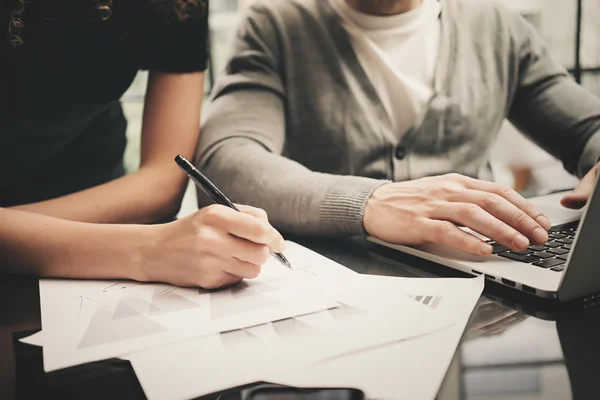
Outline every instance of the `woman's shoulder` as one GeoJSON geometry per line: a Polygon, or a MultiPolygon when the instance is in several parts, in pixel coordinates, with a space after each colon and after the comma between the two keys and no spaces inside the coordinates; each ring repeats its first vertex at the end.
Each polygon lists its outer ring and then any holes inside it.
{"type": "Polygon", "coordinates": [[[118,20],[131,29],[143,33],[145,46],[143,45],[145,62],[141,69],[159,70],[165,72],[180,73],[202,71],[206,69],[208,54],[208,0],[202,0],[182,2],[174,0],[151,1],[147,0],[133,0],[121,9],[116,8],[115,13],[121,11],[121,15],[116,15],[118,20]],[[180,3],[194,6],[176,6],[180,3]]]}

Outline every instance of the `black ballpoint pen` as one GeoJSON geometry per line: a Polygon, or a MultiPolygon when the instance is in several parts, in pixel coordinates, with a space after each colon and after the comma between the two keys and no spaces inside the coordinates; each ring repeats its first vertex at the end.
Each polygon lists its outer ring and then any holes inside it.
{"type": "MultiPolygon", "coordinates": [[[[199,188],[203,190],[212,200],[218,204],[226,206],[238,211],[240,211],[214,184],[191,164],[186,158],[181,155],[177,155],[174,160],[178,165],[199,188]]],[[[271,255],[286,267],[292,269],[291,265],[284,255],[280,253],[271,252],[271,255]]]]}

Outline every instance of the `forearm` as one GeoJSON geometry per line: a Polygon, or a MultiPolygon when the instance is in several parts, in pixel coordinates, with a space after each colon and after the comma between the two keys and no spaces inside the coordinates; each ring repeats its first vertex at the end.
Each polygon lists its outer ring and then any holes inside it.
{"type": "Polygon", "coordinates": [[[104,223],[154,223],[174,216],[179,209],[188,179],[178,168],[173,160],[178,153],[190,158],[198,138],[204,76],[203,72],[185,73],[164,73],[152,71],[149,76],[148,86],[145,100],[142,130],[141,155],[141,165],[138,171],[115,180],[86,190],[43,202],[20,206],[17,209],[74,221],[104,223]]]}
{"type": "Polygon", "coordinates": [[[578,166],[579,166],[578,175],[581,176],[585,176],[596,164],[600,163],[600,129],[590,138],[584,148],[580,158],[578,166]]]}
{"type": "MultiPolygon", "coordinates": [[[[342,176],[313,172],[298,163],[268,151],[251,139],[231,138],[220,144],[210,157],[203,159],[198,163],[208,177],[214,181],[235,202],[246,204],[261,208],[267,211],[271,224],[282,232],[307,235],[340,237],[364,234],[363,219],[364,208],[373,191],[387,181],[354,176],[342,176]]],[[[200,192],[198,201],[202,202],[203,196],[200,192]]]]}
{"type": "Polygon", "coordinates": [[[138,279],[140,275],[142,250],[152,245],[148,234],[150,227],[135,225],[108,225],[92,224],[68,221],[36,214],[0,208],[0,269],[46,277],[117,279],[138,279]]]}
{"type": "Polygon", "coordinates": [[[185,188],[185,176],[176,170],[176,166],[173,162],[173,166],[165,166],[166,171],[161,171],[158,167],[142,168],[136,172],[110,182],[82,191],[58,198],[36,203],[14,207],[14,209],[75,221],[101,223],[152,223],[176,214],[180,204],[185,188]]]}
{"type": "Polygon", "coordinates": [[[584,176],[595,164],[600,156],[600,139],[596,137],[600,129],[600,100],[592,94],[568,78],[561,76],[556,76],[547,80],[538,82],[530,87],[520,89],[511,108],[510,119],[517,127],[548,152],[562,161],[568,171],[580,177],[584,176]]]}

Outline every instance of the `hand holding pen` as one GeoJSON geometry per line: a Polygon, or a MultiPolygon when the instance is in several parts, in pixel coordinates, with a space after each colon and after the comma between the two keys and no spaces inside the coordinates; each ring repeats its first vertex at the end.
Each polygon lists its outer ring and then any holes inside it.
{"type": "MultiPolygon", "coordinates": [[[[178,165],[198,187],[212,199],[216,203],[227,207],[238,212],[242,211],[228,199],[212,182],[199,171],[186,159],[183,156],[179,155],[175,159],[175,161],[178,165]]],[[[280,252],[285,243],[280,234],[276,232],[274,228],[270,228],[276,233],[275,246],[281,250],[269,252],[271,255],[284,266],[291,269],[291,265],[284,255],[280,252]]],[[[258,211],[263,219],[267,222],[265,211],[258,211]]]]}
{"type": "Polygon", "coordinates": [[[283,238],[268,222],[263,211],[252,207],[240,206],[239,211],[220,205],[210,205],[188,216],[170,223],[144,226],[142,230],[132,225],[131,230],[140,232],[134,236],[139,242],[139,252],[132,252],[131,278],[139,281],[164,282],[183,287],[201,287],[205,289],[215,289],[236,284],[243,280],[256,278],[260,274],[261,266],[271,257],[270,251],[282,251],[283,238]]]}
{"type": "MultiPolygon", "coordinates": [[[[132,252],[130,278],[140,281],[164,282],[183,287],[201,287],[207,289],[214,289],[234,285],[245,279],[252,279],[258,277],[262,266],[272,256],[287,267],[291,267],[282,254],[285,244],[283,237],[269,223],[263,210],[251,207],[228,204],[226,199],[218,189],[207,184],[208,180],[182,157],[177,157],[178,163],[186,172],[190,178],[211,195],[217,204],[207,206],[188,216],[169,223],[146,226],[134,236],[138,241],[139,252],[132,252]]],[[[137,227],[132,225],[131,230],[138,231],[137,227]]]]}

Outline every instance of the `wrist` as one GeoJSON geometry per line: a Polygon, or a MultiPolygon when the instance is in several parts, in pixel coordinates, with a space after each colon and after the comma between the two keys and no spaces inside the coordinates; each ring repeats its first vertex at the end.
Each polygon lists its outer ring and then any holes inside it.
{"type": "Polygon", "coordinates": [[[367,201],[364,209],[363,216],[363,226],[368,236],[376,236],[375,233],[376,230],[374,226],[382,201],[380,194],[381,194],[382,188],[384,188],[392,182],[389,182],[375,189],[367,201]]]}
{"type": "Polygon", "coordinates": [[[363,222],[363,216],[366,203],[368,199],[376,189],[386,182],[369,178],[354,176],[343,176],[337,178],[329,187],[319,206],[318,223],[318,235],[343,237],[361,235],[365,233],[363,222]]]}
{"type": "Polygon", "coordinates": [[[160,225],[130,225],[128,234],[130,240],[126,241],[128,244],[124,250],[126,255],[128,266],[126,269],[127,273],[127,278],[138,281],[144,282],[153,281],[148,266],[152,259],[152,252],[155,248],[158,242],[158,237],[160,229],[160,225]]]}

